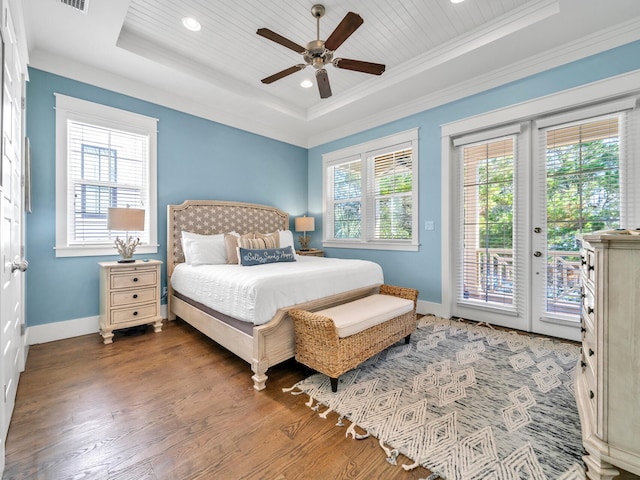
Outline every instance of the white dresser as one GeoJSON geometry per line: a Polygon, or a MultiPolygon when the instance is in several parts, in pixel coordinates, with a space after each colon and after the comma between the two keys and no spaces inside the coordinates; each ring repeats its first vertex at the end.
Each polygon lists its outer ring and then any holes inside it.
{"type": "Polygon", "coordinates": [[[614,465],[640,476],[640,236],[616,234],[586,234],[578,238],[582,241],[581,260],[582,294],[583,298],[582,313],[582,353],[578,369],[576,396],[582,427],[583,444],[587,454],[584,459],[588,469],[587,476],[591,479],[611,479],[619,474],[614,465]]]}
{"type": "Polygon", "coordinates": [[[100,332],[106,345],[113,342],[113,330],[145,324],[153,324],[155,332],[160,332],[162,327],[162,318],[160,314],[160,282],[161,274],[160,269],[162,262],[157,260],[137,261],[131,263],[103,262],[99,263],[101,269],[100,274],[100,332]]]}

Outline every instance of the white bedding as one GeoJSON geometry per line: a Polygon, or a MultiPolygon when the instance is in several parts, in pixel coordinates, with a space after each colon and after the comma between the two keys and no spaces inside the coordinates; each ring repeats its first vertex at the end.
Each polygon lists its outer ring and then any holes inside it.
{"type": "Polygon", "coordinates": [[[314,257],[310,256],[297,256],[295,262],[275,263],[247,267],[239,265],[207,265],[193,266],[182,263],[175,268],[171,277],[171,285],[178,292],[226,315],[258,325],[266,323],[273,318],[278,309],[359,288],[383,284],[383,272],[379,265],[371,261],[314,257]]]}

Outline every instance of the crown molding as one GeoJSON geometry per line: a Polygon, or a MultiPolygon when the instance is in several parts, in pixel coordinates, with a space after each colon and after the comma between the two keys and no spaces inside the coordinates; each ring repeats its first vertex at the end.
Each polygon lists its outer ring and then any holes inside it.
{"type": "Polygon", "coordinates": [[[640,39],[640,17],[595,33],[532,57],[527,58],[503,68],[435,92],[353,122],[341,125],[337,128],[325,131],[309,137],[308,148],[314,147],[434,108],[538,73],[627,44],[640,39]]]}

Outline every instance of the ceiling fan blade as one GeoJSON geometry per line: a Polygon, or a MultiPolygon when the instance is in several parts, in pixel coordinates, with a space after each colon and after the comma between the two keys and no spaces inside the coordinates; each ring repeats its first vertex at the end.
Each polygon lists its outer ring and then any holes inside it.
{"type": "Polygon", "coordinates": [[[340,23],[326,40],[325,43],[325,48],[332,51],[335,50],[352,34],[363,24],[363,20],[361,16],[353,12],[348,12],[347,14],[340,23]]]}
{"type": "Polygon", "coordinates": [[[338,68],[356,71],[376,75],[381,75],[385,70],[386,66],[382,64],[342,58],[337,58],[333,60],[334,66],[338,68]]]}
{"type": "Polygon", "coordinates": [[[286,69],[261,80],[261,82],[265,84],[269,84],[296,72],[303,69],[308,65],[304,64],[299,64],[294,66],[293,66],[286,69]]]}
{"type": "Polygon", "coordinates": [[[321,99],[322,98],[326,98],[331,97],[332,94],[327,71],[323,68],[316,70],[316,78],[321,99]]]}
{"type": "Polygon", "coordinates": [[[286,38],[266,28],[259,28],[256,33],[261,36],[301,54],[307,50],[305,48],[286,38]]]}

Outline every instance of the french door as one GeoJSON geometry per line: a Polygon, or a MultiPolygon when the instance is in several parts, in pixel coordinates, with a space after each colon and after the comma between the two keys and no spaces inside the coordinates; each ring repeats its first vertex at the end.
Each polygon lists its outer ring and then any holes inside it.
{"type": "Polygon", "coordinates": [[[580,339],[580,317],[581,299],[579,243],[576,238],[580,233],[628,227],[635,214],[634,166],[625,162],[629,148],[629,115],[620,104],[570,113],[485,132],[481,132],[454,139],[455,159],[454,268],[452,313],[456,316],[512,328],[576,340],[580,339]],[[602,109],[614,112],[601,115],[602,109]]]}

